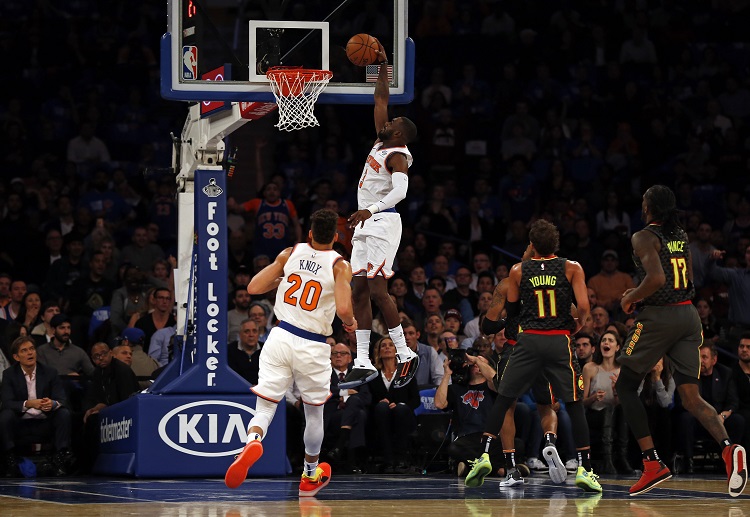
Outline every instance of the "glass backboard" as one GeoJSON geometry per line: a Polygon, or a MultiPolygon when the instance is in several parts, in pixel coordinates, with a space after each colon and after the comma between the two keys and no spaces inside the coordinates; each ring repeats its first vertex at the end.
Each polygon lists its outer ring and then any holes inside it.
{"type": "Polygon", "coordinates": [[[414,87],[414,43],[408,36],[408,0],[317,0],[313,2],[277,0],[168,0],[168,32],[162,37],[161,60],[161,93],[165,99],[191,101],[275,101],[264,73],[272,66],[296,66],[333,71],[333,77],[317,102],[327,104],[372,104],[377,66],[358,67],[350,63],[345,54],[345,47],[350,37],[358,33],[367,33],[377,37],[386,50],[392,70],[389,103],[406,104],[412,100],[414,87]]]}

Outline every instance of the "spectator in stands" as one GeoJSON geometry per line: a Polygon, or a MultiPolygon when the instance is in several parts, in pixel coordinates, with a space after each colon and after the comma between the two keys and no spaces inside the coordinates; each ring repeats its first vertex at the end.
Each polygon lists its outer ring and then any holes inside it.
{"type": "Polygon", "coordinates": [[[592,360],[595,348],[592,342],[592,337],[586,333],[578,332],[575,337],[575,353],[582,371],[584,366],[592,360]]]}
{"type": "Polygon", "coordinates": [[[273,257],[287,247],[301,241],[302,232],[296,207],[292,201],[281,197],[281,191],[276,183],[270,182],[264,185],[260,192],[260,196],[238,205],[231,200],[228,204],[228,208],[233,211],[238,211],[248,213],[251,219],[250,227],[255,227],[253,241],[253,250],[255,255],[261,254],[273,257]]]}
{"type": "Polygon", "coordinates": [[[269,323],[269,319],[271,315],[271,311],[268,306],[268,305],[259,301],[255,301],[250,304],[248,316],[255,321],[259,330],[259,341],[261,345],[266,341],[270,332],[269,323]]]}
{"type": "Polygon", "coordinates": [[[597,340],[603,335],[607,328],[610,322],[610,318],[608,313],[601,305],[592,309],[593,330],[595,339],[597,340]]]}
{"type": "Polygon", "coordinates": [[[712,226],[707,222],[703,222],[699,225],[694,239],[691,239],[690,248],[693,267],[693,282],[697,291],[703,288],[708,280],[706,274],[711,258],[712,252],[716,249],[711,243],[712,226]]]}
{"type": "Polygon", "coordinates": [[[4,371],[0,393],[2,408],[0,412],[0,443],[2,448],[6,476],[11,477],[18,475],[17,463],[20,451],[15,448],[18,438],[30,435],[53,434],[56,453],[53,458],[54,472],[56,476],[65,476],[74,459],[71,450],[71,412],[68,407],[66,394],[55,369],[37,361],[37,353],[33,339],[27,336],[16,338],[10,347],[16,364],[4,371]]]}
{"type": "MultiPolygon", "coordinates": [[[[496,394],[494,380],[496,373],[485,357],[479,355],[475,356],[466,354],[466,363],[469,369],[469,376],[462,382],[450,382],[453,375],[450,365],[450,360],[445,359],[443,377],[435,393],[435,406],[439,409],[452,411],[453,440],[448,451],[452,458],[458,462],[458,476],[465,476],[469,461],[481,455],[481,438],[487,417],[491,411],[496,394]]],[[[505,465],[501,440],[494,440],[490,449],[491,464],[496,466],[505,465]]]]}
{"type": "Polygon", "coordinates": [[[253,319],[247,318],[241,322],[238,334],[238,339],[230,342],[227,346],[227,354],[228,364],[231,368],[252,385],[258,384],[259,359],[261,351],[259,345],[259,331],[257,323],[253,319]]]}
{"type": "Polygon", "coordinates": [[[54,335],[51,341],[42,345],[37,349],[37,353],[39,362],[55,369],[61,375],[76,377],[82,375],[90,376],[94,371],[94,367],[85,351],[71,342],[71,319],[65,314],[56,314],[49,323],[54,330],[54,335]]]}
{"type": "Polygon", "coordinates": [[[750,444],[750,332],[746,332],[741,335],[738,347],[738,362],[734,364],[732,369],[734,378],[737,388],[739,403],[739,407],[737,413],[743,417],[745,421],[745,430],[742,444],[747,448],[750,444]]]}
{"type": "Polygon", "coordinates": [[[730,344],[738,341],[740,335],[750,329],[750,246],[747,246],[744,257],[746,265],[744,269],[723,267],[716,266],[715,262],[723,257],[726,252],[722,250],[714,250],[708,263],[707,273],[710,278],[728,285],[729,301],[729,320],[730,326],[728,337],[730,344]]]}
{"type": "Polygon", "coordinates": [[[129,323],[132,317],[137,314],[146,314],[148,310],[148,297],[147,293],[148,287],[146,275],[136,266],[130,265],[126,265],[123,275],[123,286],[114,291],[111,303],[111,317],[112,329],[117,336],[129,323]]]}
{"type": "Polygon", "coordinates": [[[26,282],[20,279],[15,279],[10,283],[9,302],[0,311],[0,317],[8,321],[15,321],[21,309],[22,303],[27,291],[27,286],[26,282]]]}
{"type": "Polygon", "coordinates": [[[410,445],[409,436],[416,428],[416,418],[413,411],[421,404],[417,383],[411,382],[402,388],[396,389],[391,385],[396,372],[395,346],[389,337],[382,337],[375,345],[374,365],[380,374],[367,384],[372,396],[370,417],[376,432],[376,439],[383,462],[382,468],[383,472],[408,472],[411,467],[409,456],[410,445]]]}
{"type": "Polygon", "coordinates": [[[331,460],[340,464],[349,472],[356,474],[362,474],[366,452],[365,428],[367,417],[367,410],[371,403],[371,397],[367,383],[355,389],[344,390],[338,388],[338,384],[344,379],[351,367],[352,357],[348,347],[342,343],[337,343],[331,347],[331,397],[326,401],[324,409],[324,421],[326,441],[329,449],[328,456],[331,460]]]}
{"type": "Polygon", "coordinates": [[[628,463],[627,452],[629,435],[628,426],[622,413],[614,386],[620,371],[617,356],[623,344],[618,332],[606,331],[601,336],[599,346],[595,352],[592,360],[583,367],[583,379],[584,389],[583,400],[587,410],[586,415],[590,429],[601,429],[601,436],[603,464],[601,471],[607,474],[634,474],[633,470],[628,463]]]}
{"type": "Polygon", "coordinates": [[[157,245],[149,242],[147,230],[145,226],[139,226],[134,229],[131,238],[131,243],[124,247],[121,252],[121,261],[127,263],[134,265],[144,272],[151,271],[153,265],[156,260],[164,259],[164,251],[157,245]]]}
{"type": "MultiPolygon", "coordinates": [[[[728,367],[717,363],[718,352],[712,344],[704,343],[700,349],[700,394],[719,414],[729,436],[733,443],[741,443],[744,433],[746,423],[743,415],[737,412],[739,408],[739,401],[736,382],[733,378],[732,370],[728,367]]],[[[701,426],[696,426],[697,419],[687,411],[679,412],[678,452],[685,457],[685,473],[693,473],[693,458],[696,439],[701,438],[710,438],[708,432],[701,426]]]]}
{"type": "Polygon", "coordinates": [[[622,207],[620,202],[618,193],[611,189],[606,195],[606,203],[604,208],[596,214],[596,236],[600,237],[607,232],[614,231],[627,236],[631,235],[630,217],[622,207]]]}
{"type": "Polygon", "coordinates": [[[234,307],[227,312],[228,329],[227,334],[230,341],[237,339],[242,322],[248,318],[251,299],[250,295],[247,290],[247,285],[242,286],[237,286],[234,291],[233,300],[234,307]]]}
{"type": "Polygon", "coordinates": [[[480,318],[484,315],[489,308],[492,301],[492,292],[482,292],[479,296],[477,306],[479,315],[468,322],[464,326],[463,332],[466,339],[472,339],[481,336],[479,325],[480,318]]]}
{"type": "Polygon", "coordinates": [[[43,286],[43,291],[42,295],[45,300],[56,300],[64,306],[63,300],[68,300],[68,291],[76,280],[84,274],[85,262],[83,258],[85,250],[83,236],[76,231],[67,234],[64,238],[66,253],[64,257],[54,262],[50,267],[48,271],[46,280],[43,286]]]}
{"type": "Polygon", "coordinates": [[[420,361],[415,378],[419,387],[434,386],[439,384],[443,374],[442,366],[436,350],[430,346],[423,343],[419,342],[420,334],[415,325],[411,320],[403,319],[401,323],[407,345],[415,352],[419,355],[420,361]]]}
{"type": "Polygon", "coordinates": [[[110,304],[116,285],[112,281],[104,277],[106,266],[104,255],[100,252],[93,252],[90,257],[88,263],[88,271],[75,280],[71,286],[67,296],[70,301],[68,311],[73,321],[73,331],[77,341],[84,342],[88,332],[89,322],[94,311],[110,304]]]}
{"type": "Polygon", "coordinates": [[[41,314],[40,310],[41,306],[41,299],[39,293],[35,291],[27,291],[24,295],[21,301],[18,314],[15,319],[16,323],[25,327],[29,332],[41,322],[41,314]]]}
{"type": "Polygon", "coordinates": [[[468,320],[476,312],[478,297],[477,292],[470,288],[472,276],[471,270],[465,266],[460,266],[457,270],[455,278],[456,286],[455,288],[447,290],[443,298],[443,303],[446,307],[458,310],[460,314],[468,320]]]}
{"type": "Polygon", "coordinates": [[[50,323],[52,318],[61,312],[59,304],[55,301],[47,301],[42,306],[40,311],[41,315],[41,322],[33,328],[31,330],[30,335],[35,339],[37,346],[47,343],[52,340],[54,333],[54,329],[50,323]]]}
{"type": "Polygon", "coordinates": [[[98,454],[99,446],[99,412],[104,408],[125,400],[139,390],[138,380],[131,368],[114,357],[110,348],[106,343],[100,342],[91,346],[91,358],[96,368],[87,391],[83,406],[85,412],[83,417],[84,427],[84,445],[79,455],[79,466],[81,471],[89,472],[98,454]]]}
{"type": "MultiPolygon", "coordinates": [[[[67,151],[67,160],[77,165],[81,172],[88,172],[90,166],[109,162],[111,158],[106,144],[99,138],[95,134],[95,123],[88,121],[81,123],[79,130],[79,134],[68,142],[67,151]]],[[[102,171],[106,175],[106,171],[102,171]]]]}
{"type": "MultiPolygon", "coordinates": [[[[461,313],[455,309],[449,309],[446,313],[444,317],[445,326],[445,330],[452,333],[458,340],[459,343],[466,338],[465,334],[461,332],[462,322],[463,321],[461,313]]],[[[456,347],[458,347],[457,343],[456,347]]]]}
{"type": "Polygon", "coordinates": [[[148,355],[154,359],[158,363],[160,367],[166,366],[171,359],[174,352],[172,347],[173,339],[176,334],[176,325],[157,330],[152,336],[149,347],[148,355]]]}
{"type": "Polygon", "coordinates": [[[604,251],[601,257],[601,268],[600,272],[589,279],[588,285],[595,290],[599,305],[608,311],[613,313],[618,312],[619,304],[623,294],[628,289],[632,289],[634,285],[632,277],[626,273],[618,270],[619,260],[619,256],[616,251],[609,249],[604,251]]]}
{"type": "MultiPolygon", "coordinates": [[[[145,336],[143,346],[148,347],[152,336],[157,330],[176,325],[176,320],[172,312],[174,304],[170,290],[166,288],[156,288],[153,292],[152,297],[154,301],[154,309],[149,313],[145,314],[138,319],[134,326],[144,332],[145,336]]],[[[148,348],[143,351],[148,354],[148,348]]]]}
{"type": "Polygon", "coordinates": [[[421,300],[427,287],[427,278],[425,270],[422,266],[418,265],[413,268],[409,274],[409,279],[411,287],[411,291],[407,294],[413,305],[418,305],[420,300],[421,300]]]}
{"type": "MultiPolygon", "coordinates": [[[[3,309],[9,304],[11,300],[10,291],[12,281],[12,277],[7,273],[0,273],[0,309],[3,309]]],[[[5,319],[4,312],[0,310],[0,318],[5,319]]]]}
{"type": "Polygon", "coordinates": [[[128,356],[128,348],[130,353],[131,358],[130,362],[123,361],[131,367],[135,374],[139,379],[139,383],[142,389],[146,388],[151,384],[148,380],[152,374],[159,366],[157,362],[145,352],[143,348],[147,342],[146,335],[142,329],[129,327],[123,330],[119,338],[119,343],[114,350],[116,358],[120,359],[122,353],[128,356]]]}
{"type": "Polygon", "coordinates": [[[441,362],[445,356],[445,343],[440,341],[440,336],[445,329],[445,321],[440,313],[427,314],[424,323],[424,333],[426,337],[425,342],[426,344],[436,350],[441,362]]]}
{"type": "Polygon", "coordinates": [[[709,342],[715,345],[720,339],[720,328],[717,319],[713,316],[710,302],[706,299],[701,297],[697,299],[694,303],[698,312],[703,330],[703,334],[704,342],[709,342]]]}

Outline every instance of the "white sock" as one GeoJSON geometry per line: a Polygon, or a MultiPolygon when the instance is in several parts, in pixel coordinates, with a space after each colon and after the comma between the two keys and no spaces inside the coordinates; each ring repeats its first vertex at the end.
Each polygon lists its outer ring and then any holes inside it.
{"type": "Polygon", "coordinates": [[[408,347],[406,343],[403,330],[401,324],[392,329],[389,329],[389,335],[395,346],[397,352],[399,356],[403,358],[409,356],[411,351],[408,347]]]}
{"type": "Polygon", "coordinates": [[[251,443],[253,441],[262,441],[263,437],[261,434],[257,433],[248,433],[247,444],[251,443]]]}
{"type": "Polygon", "coordinates": [[[370,340],[371,331],[368,329],[364,330],[357,330],[355,331],[357,343],[357,359],[358,361],[367,365],[371,364],[369,356],[370,340]]]}
{"type": "Polygon", "coordinates": [[[304,471],[306,476],[310,477],[314,477],[319,462],[317,461],[310,463],[305,460],[304,463],[304,471]]]}

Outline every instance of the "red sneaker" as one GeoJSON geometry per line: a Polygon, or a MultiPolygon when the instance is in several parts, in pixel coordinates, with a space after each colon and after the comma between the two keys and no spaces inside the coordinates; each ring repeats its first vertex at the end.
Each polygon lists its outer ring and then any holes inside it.
{"type": "Polygon", "coordinates": [[[666,466],[663,462],[657,460],[651,461],[644,461],[643,463],[644,467],[643,472],[638,482],[629,489],[630,496],[635,496],[646,492],[650,490],[660,483],[672,477],[670,470],[666,466]]]}
{"type": "Polygon", "coordinates": [[[726,465],[728,480],[728,491],[730,496],[735,497],[739,496],[744,489],[748,481],[747,462],[747,457],[745,449],[736,443],[724,448],[722,453],[722,457],[726,465]]]}
{"type": "Polygon", "coordinates": [[[239,487],[246,478],[248,471],[252,466],[263,454],[263,448],[260,441],[255,440],[247,444],[229,467],[225,475],[225,485],[229,488],[233,489],[239,487]]]}
{"type": "Polygon", "coordinates": [[[303,473],[299,487],[299,497],[307,497],[314,496],[329,483],[331,476],[331,468],[328,463],[322,462],[324,463],[319,463],[314,476],[310,477],[303,473]]]}

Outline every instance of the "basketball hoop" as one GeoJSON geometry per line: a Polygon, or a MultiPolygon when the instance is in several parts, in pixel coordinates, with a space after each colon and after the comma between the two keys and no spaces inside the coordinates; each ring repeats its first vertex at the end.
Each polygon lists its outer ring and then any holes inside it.
{"type": "Polygon", "coordinates": [[[322,91],[327,85],[333,74],[332,71],[279,66],[270,68],[266,75],[277,103],[279,115],[279,122],[274,126],[282,130],[291,131],[319,125],[314,113],[314,105],[322,91]]]}

